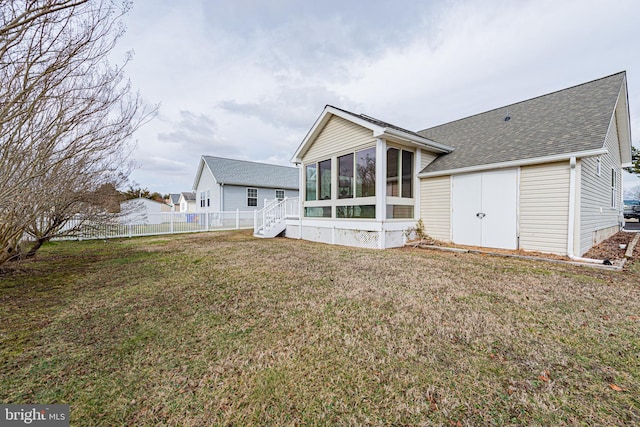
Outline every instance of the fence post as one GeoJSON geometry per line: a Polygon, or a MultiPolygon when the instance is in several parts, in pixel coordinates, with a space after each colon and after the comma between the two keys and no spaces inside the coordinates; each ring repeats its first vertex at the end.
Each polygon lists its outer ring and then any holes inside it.
{"type": "Polygon", "coordinates": [[[205,214],[205,227],[206,231],[209,231],[209,211],[206,211],[205,214]]]}
{"type": "Polygon", "coordinates": [[[257,229],[258,227],[257,210],[254,210],[254,233],[257,233],[258,230],[257,229]]]}
{"type": "Polygon", "coordinates": [[[240,220],[239,216],[240,216],[239,212],[239,208],[237,208],[236,213],[236,229],[239,229],[240,227],[240,220]]]}
{"type": "Polygon", "coordinates": [[[174,229],[174,213],[176,213],[172,211],[170,214],[170,233],[173,233],[174,229]]]}
{"type": "Polygon", "coordinates": [[[132,225],[130,222],[128,225],[128,237],[131,238],[132,236],[132,225]]]}

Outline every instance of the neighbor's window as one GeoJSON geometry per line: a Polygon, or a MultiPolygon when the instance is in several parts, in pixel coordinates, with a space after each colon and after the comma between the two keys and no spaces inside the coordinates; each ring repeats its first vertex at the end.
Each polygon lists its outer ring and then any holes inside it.
{"type": "Polygon", "coordinates": [[[275,195],[276,199],[280,200],[280,201],[284,199],[285,197],[285,190],[275,190],[275,195]]]}
{"type": "Polygon", "coordinates": [[[199,192],[200,206],[202,208],[206,207],[205,206],[206,201],[205,200],[206,193],[205,191],[201,191],[199,192]]]}
{"type": "Polygon", "coordinates": [[[612,208],[616,208],[617,202],[617,174],[615,169],[611,169],[611,206],[612,208]]]}
{"type": "Polygon", "coordinates": [[[210,190],[207,190],[206,193],[206,206],[209,207],[210,207],[210,190]]]}
{"type": "Polygon", "coordinates": [[[257,207],[257,198],[258,194],[257,188],[247,188],[247,206],[252,207],[257,207]]]}

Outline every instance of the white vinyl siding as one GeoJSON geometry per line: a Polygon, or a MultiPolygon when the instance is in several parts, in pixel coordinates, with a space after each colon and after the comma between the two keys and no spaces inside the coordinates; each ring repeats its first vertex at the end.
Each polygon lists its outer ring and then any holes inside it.
{"type": "Polygon", "coordinates": [[[594,172],[598,159],[595,157],[582,159],[581,177],[580,220],[580,254],[584,253],[592,247],[615,232],[620,220],[620,210],[622,204],[619,199],[622,186],[620,166],[621,161],[616,120],[612,121],[604,143],[609,153],[599,156],[602,172],[599,176],[594,172]],[[615,171],[617,192],[615,207],[612,207],[612,170],[615,171]]]}
{"type": "Polygon", "coordinates": [[[426,234],[437,240],[450,241],[450,199],[451,185],[449,176],[438,177],[425,179],[420,180],[420,216],[425,226],[426,234]]]}
{"type": "Polygon", "coordinates": [[[206,165],[204,166],[195,190],[196,194],[196,211],[203,211],[207,210],[213,212],[220,210],[220,187],[215,179],[206,165]],[[204,192],[205,196],[205,206],[201,208],[201,192],[204,192]],[[209,192],[210,207],[206,207],[206,196],[208,190],[209,192]]]}
{"type": "Polygon", "coordinates": [[[567,254],[569,197],[570,165],[568,161],[541,165],[522,167],[520,177],[520,248],[524,250],[563,254],[567,254]]]}
{"type": "MultiPolygon", "coordinates": [[[[247,186],[223,185],[224,193],[224,206],[223,211],[234,211],[238,210],[243,211],[260,210],[264,205],[264,199],[273,200],[276,188],[249,187],[252,188],[257,188],[257,207],[251,207],[247,206],[247,186]]],[[[290,198],[298,197],[298,191],[286,189],[286,196],[290,198]]]]}
{"type": "Polygon", "coordinates": [[[340,152],[348,151],[374,141],[371,130],[362,127],[337,116],[332,116],[327,123],[305,155],[304,162],[319,160],[330,158],[340,152]]]}

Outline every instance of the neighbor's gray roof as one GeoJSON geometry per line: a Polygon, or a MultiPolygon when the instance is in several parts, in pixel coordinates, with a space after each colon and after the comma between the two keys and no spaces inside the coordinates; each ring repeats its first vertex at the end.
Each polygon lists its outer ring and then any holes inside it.
{"type": "Polygon", "coordinates": [[[218,182],[222,184],[282,189],[298,189],[299,173],[298,168],[246,161],[208,156],[203,156],[204,160],[218,182]]]}
{"type": "Polygon", "coordinates": [[[421,172],[437,172],[475,166],[558,155],[603,148],[606,135],[625,76],[624,71],[610,76],[528,100],[420,131],[417,133],[434,141],[454,147],[454,152],[441,155],[421,172]],[[507,115],[510,119],[505,121],[507,115]]]}
{"type": "Polygon", "coordinates": [[[180,194],[181,193],[170,193],[170,199],[171,203],[176,204],[179,202],[180,194]]]}
{"type": "Polygon", "coordinates": [[[186,201],[194,201],[196,200],[195,196],[195,192],[182,192],[181,194],[186,201]]]}

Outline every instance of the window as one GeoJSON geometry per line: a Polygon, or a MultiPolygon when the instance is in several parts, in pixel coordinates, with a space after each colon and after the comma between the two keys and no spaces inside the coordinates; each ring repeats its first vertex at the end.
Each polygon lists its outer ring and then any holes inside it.
{"type": "Polygon", "coordinates": [[[275,198],[281,201],[282,200],[285,198],[285,190],[275,190],[275,198]]]}
{"type": "Polygon", "coordinates": [[[615,209],[617,205],[617,175],[616,170],[612,168],[611,173],[611,207],[615,209]]]}
{"type": "Polygon", "coordinates": [[[210,190],[207,190],[206,193],[206,206],[209,207],[210,207],[210,190]]]}
{"type": "Polygon", "coordinates": [[[257,188],[247,188],[247,206],[252,207],[257,207],[257,198],[258,194],[257,188]]]}
{"type": "Polygon", "coordinates": [[[306,195],[305,200],[309,201],[316,200],[317,178],[317,166],[315,163],[306,166],[306,189],[305,193],[306,195]]]}
{"type": "Polygon", "coordinates": [[[338,157],[338,168],[339,172],[338,181],[338,199],[353,198],[353,188],[354,166],[354,154],[352,153],[344,156],[338,157]]]}
{"type": "Polygon", "coordinates": [[[387,148],[387,196],[396,197],[413,198],[413,152],[392,148],[387,148]]]}
{"type": "Polygon", "coordinates": [[[410,219],[414,217],[414,205],[386,205],[387,213],[387,218],[392,219],[410,219]]]}
{"type": "Polygon", "coordinates": [[[206,192],[204,191],[200,191],[199,193],[200,207],[203,208],[205,207],[206,199],[205,201],[206,192]]]}
{"type": "Polygon", "coordinates": [[[356,197],[364,197],[375,196],[376,157],[375,156],[375,147],[357,152],[356,153],[356,197]]]}
{"type": "Polygon", "coordinates": [[[338,206],[336,209],[336,218],[366,218],[368,219],[375,218],[375,205],[356,205],[354,206],[338,206]]]}
{"type": "Polygon", "coordinates": [[[304,210],[305,217],[326,218],[331,218],[331,207],[329,206],[326,206],[322,207],[305,207],[304,210]]]}
{"type": "Polygon", "coordinates": [[[331,159],[319,162],[319,171],[318,188],[319,200],[327,200],[331,199],[331,159]]]}

